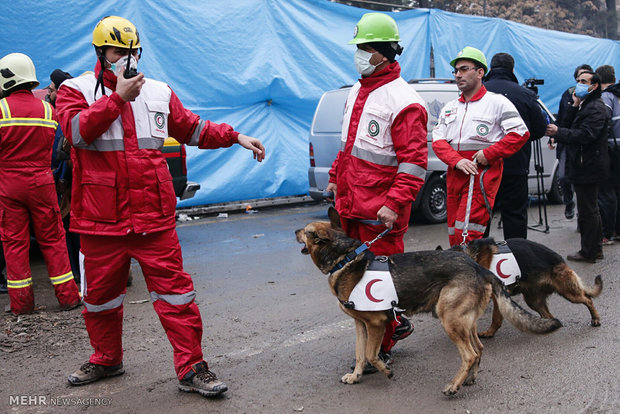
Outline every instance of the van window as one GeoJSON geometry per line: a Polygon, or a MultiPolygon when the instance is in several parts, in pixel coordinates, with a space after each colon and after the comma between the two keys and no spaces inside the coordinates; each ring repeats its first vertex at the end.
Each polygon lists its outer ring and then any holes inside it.
{"type": "Polygon", "coordinates": [[[318,105],[313,124],[313,133],[336,133],[340,134],[342,127],[342,123],[344,111],[344,107],[350,88],[345,88],[332,91],[325,93],[318,105]]]}

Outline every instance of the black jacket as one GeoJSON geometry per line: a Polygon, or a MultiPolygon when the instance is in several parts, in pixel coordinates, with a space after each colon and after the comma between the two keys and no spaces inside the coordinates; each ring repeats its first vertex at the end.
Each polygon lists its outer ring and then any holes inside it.
{"type": "Polygon", "coordinates": [[[598,89],[586,96],[579,107],[570,106],[567,110],[566,115],[554,138],[558,142],[564,144],[567,156],[566,165],[566,176],[571,183],[580,184],[598,183],[607,178],[609,167],[609,160],[607,146],[608,129],[610,120],[607,109],[601,98],[601,93],[598,89]]]}
{"type": "Polygon", "coordinates": [[[514,104],[521,117],[524,121],[530,133],[530,139],[519,151],[512,156],[504,160],[504,175],[527,175],[529,171],[529,167],[531,152],[531,141],[539,139],[544,136],[547,122],[537,101],[536,94],[532,91],[519,85],[516,77],[510,70],[502,68],[494,68],[488,74],[485,79],[484,85],[489,91],[504,95],[514,104]]]}

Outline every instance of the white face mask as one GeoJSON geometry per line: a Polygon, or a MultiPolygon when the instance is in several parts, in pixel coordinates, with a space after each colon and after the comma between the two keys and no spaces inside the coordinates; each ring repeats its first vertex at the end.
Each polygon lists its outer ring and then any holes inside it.
{"type": "Polygon", "coordinates": [[[357,71],[363,76],[367,76],[373,73],[378,65],[374,65],[370,63],[370,60],[373,55],[373,53],[368,52],[361,49],[357,49],[354,56],[354,60],[357,71]]]}
{"type": "Polygon", "coordinates": [[[114,63],[108,62],[111,65],[109,69],[118,77],[126,71],[127,67],[127,62],[130,58],[130,68],[137,70],[137,65],[138,61],[134,56],[128,57],[130,56],[124,56],[114,63]]]}

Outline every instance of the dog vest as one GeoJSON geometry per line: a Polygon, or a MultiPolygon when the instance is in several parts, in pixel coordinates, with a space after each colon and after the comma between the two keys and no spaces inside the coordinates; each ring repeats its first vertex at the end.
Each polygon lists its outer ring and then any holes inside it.
{"type": "Polygon", "coordinates": [[[349,297],[349,301],[344,304],[345,307],[352,308],[359,311],[377,311],[393,309],[398,303],[398,299],[392,278],[389,269],[388,264],[384,257],[378,257],[371,262],[361,279],[354,288],[349,297]]]}
{"type": "Polygon", "coordinates": [[[497,243],[498,253],[494,255],[489,269],[493,272],[498,279],[500,279],[505,286],[509,286],[518,282],[521,277],[521,272],[516,259],[505,241],[501,241],[497,243]]]}

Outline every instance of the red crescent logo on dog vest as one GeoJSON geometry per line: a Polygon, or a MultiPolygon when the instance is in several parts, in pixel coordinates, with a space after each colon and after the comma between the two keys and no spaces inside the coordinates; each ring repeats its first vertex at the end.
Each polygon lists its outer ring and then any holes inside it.
{"type": "Polygon", "coordinates": [[[515,257],[511,252],[506,253],[500,253],[493,255],[490,267],[489,268],[502,283],[507,286],[516,283],[521,276],[521,272],[515,257]]]}
{"type": "Polygon", "coordinates": [[[510,277],[512,275],[508,274],[504,274],[501,270],[501,264],[507,260],[509,259],[502,259],[498,261],[496,265],[496,274],[501,278],[506,279],[510,277]]]}
{"type": "Polygon", "coordinates": [[[383,299],[378,299],[373,296],[371,292],[372,286],[376,283],[382,281],[379,279],[374,279],[370,281],[366,284],[365,292],[367,297],[367,298],[373,302],[377,303],[383,301],[383,299]]]}

